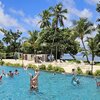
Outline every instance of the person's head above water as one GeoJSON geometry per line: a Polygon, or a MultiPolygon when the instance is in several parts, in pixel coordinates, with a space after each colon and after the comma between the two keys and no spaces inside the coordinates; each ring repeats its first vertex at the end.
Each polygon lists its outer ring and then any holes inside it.
{"type": "Polygon", "coordinates": [[[9,73],[12,73],[12,71],[9,71],[9,73]]]}
{"type": "Polygon", "coordinates": [[[74,70],[76,69],[72,69],[72,72],[76,71],[74,70]]]}
{"type": "Polygon", "coordinates": [[[15,71],[16,72],[18,72],[17,68],[15,71]]]}

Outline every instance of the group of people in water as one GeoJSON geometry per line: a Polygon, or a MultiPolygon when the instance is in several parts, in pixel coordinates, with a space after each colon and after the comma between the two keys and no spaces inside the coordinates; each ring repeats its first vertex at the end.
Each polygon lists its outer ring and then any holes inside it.
{"type": "MultiPolygon", "coordinates": [[[[36,68],[35,73],[33,76],[31,73],[28,73],[30,77],[30,90],[38,90],[38,82],[39,70],[37,69],[36,68]]],[[[0,77],[0,82],[2,80],[3,76],[7,76],[12,77],[15,75],[18,75],[19,73],[17,69],[13,72],[11,71],[10,71],[7,73],[6,74],[4,70],[3,69],[1,74],[0,77]]],[[[73,75],[71,83],[74,85],[79,85],[80,84],[80,80],[75,76],[77,76],[76,73],[75,69],[72,69],[72,75],[73,75]]],[[[100,86],[100,82],[99,81],[98,83],[96,79],[97,84],[97,86],[100,86]]],[[[24,70],[27,71],[27,67],[24,67],[24,70]]],[[[55,74],[54,73],[54,75],[55,75],[55,74]]]]}
{"type": "MultiPolygon", "coordinates": [[[[37,68],[35,71],[35,75],[34,76],[30,73],[28,73],[30,76],[30,90],[38,90],[38,82],[39,70],[37,68]]],[[[0,77],[0,81],[2,81],[2,79],[4,76],[13,78],[15,76],[13,75],[18,75],[19,73],[20,72],[16,69],[14,72],[10,71],[7,73],[6,74],[4,70],[2,70],[0,77]]],[[[27,71],[27,67],[24,67],[24,70],[27,71]]]]}
{"type": "Polygon", "coordinates": [[[14,72],[10,71],[7,73],[6,74],[4,70],[3,69],[1,74],[0,77],[0,82],[4,76],[8,77],[6,76],[13,77],[14,75],[18,75],[19,73],[17,69],[16,69],[14,72]]]}

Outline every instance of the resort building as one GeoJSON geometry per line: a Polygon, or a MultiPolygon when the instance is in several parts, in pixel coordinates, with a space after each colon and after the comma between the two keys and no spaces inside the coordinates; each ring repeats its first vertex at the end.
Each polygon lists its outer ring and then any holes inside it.
{"type": "Polygon", "coordinates": [[[30,61],[34,60],[34,62],[39,63],[43,62],[47,62],[48,60],[48,54],[28,54],[18,53],[18,59],[22,59],[23,56],[23,60],[27,60],[30,61]]]}

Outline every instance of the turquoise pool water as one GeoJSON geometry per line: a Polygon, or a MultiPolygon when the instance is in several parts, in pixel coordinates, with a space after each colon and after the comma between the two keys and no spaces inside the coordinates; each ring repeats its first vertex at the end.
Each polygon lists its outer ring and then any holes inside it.
{"type": "MultiPolygon", "coordinates": [[[[0,83],[0,100],[100,100],[100,88],[97,88],[96,85],[95,80],[93,78],[78,76],[78,77],[80,80],[81,84],[79,86],[75,86],[71,84],[72,75],[66,75],[58,74],[54,75],[51,73],[44,72],[40,72],[39,81],[39,91],[37,92],[31,92],[29,88],[30,83],[29,82],[30,78],[28,74],[21,68],[17,68],[19,70],[20,74],[18,76],[14,76],[14,78],[9,78],[3,77],[2,83],[0,83]]],[[[7,72],[10,70],[14,71],[16,68],[8,67],[0,67],[0,73],[3,69],[4,70],[7,72]]],[[[27,71],[30,72],[34,74],[34,71],[30,69],[27,71]]]]}

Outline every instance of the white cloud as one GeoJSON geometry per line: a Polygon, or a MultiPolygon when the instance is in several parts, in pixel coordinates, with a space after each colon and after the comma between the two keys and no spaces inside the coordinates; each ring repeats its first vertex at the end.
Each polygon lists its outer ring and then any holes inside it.
{"type": "Polygon", "coordinates": [[[24,17],[25,14],[24,13],[22,10],[18,10],[18,11],[14,9],[10,8],[10,12],[17,15],[24,17]]]}
{"type": "Polygon", "coordinates": [[[34,28],[39,28],[40,26],[40,24],[38,22],[41,20],[39,16],[34,16],[33,18],[31,17],[25,18],[24,21],[25,22],[34,28]]]}
{"type": "Polygon", "coordinates": [[[58,2],[62,2],[64,6],[64,8],[67,8],[68,9],[68,13],[73,14],[79,17],[83,17],[90,18],[92,17],[92,12],[88,9],[84,8],[83,10],[80,10],[76,8],[75,0],[57,0],[58,2]]]}
{"type": "Polygon", "coordinates": [[[7,28],[11,28],[11,27],[17,30],[17,29],[21,31],[24,31],[25,33],[25,30],[22,26],[18,21],[18,20],[14,18],[10,15],[6,13],[5,14],[4,8],[4,4],[3,6],[2,2],[0,2],[0,27],[7,28]]]}
{"type": "Polygon", "coordinates": [[[81,11],[76,9],[72,9],[72,11],[71,12],[79,17],[86,18],[91,18],[92,16],[92,12],[89,10],[85,8],[86,9],[84,9],[81,11]]]}
{"type": "Polygon", "coordinates": [[[85,0],[86,2],[92,5],[97,4],[100,0],[85,0]]]}
{"type": "Polygon", "coordinates": [[[64,23],[65,27],[71,27],[73,24],[70,18],[70,14],[66,14],[65,17],[66,15],[67,20],[64,20],[64,23]]]}

